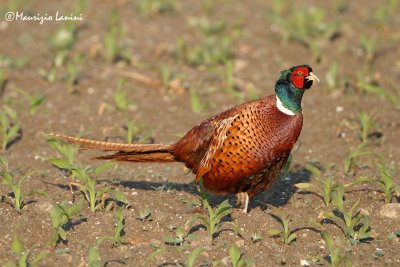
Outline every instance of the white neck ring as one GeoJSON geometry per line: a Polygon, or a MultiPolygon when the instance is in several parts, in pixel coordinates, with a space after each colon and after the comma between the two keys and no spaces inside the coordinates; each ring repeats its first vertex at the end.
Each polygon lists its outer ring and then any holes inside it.
{"type": "Polygon", "coordinates": [[[295,116],[295,113],[289,109],[284,106],[282,102],[279,98],[280,97],[276,96],[276,105],[279,110],[283,113],[287,115],[293,116],[294,114],[295,116]]]}

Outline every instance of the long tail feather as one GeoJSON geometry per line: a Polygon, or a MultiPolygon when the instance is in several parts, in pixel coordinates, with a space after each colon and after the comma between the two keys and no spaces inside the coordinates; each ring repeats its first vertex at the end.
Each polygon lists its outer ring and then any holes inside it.
{"type": "Polygon", "coordinates": [[[147,152],[168,152],[171,146],[172,145],[154,144],[127,144],[107,142],[80,138],[73,137],[55,133],[50,133],[47,135],[54,137],[63,139],[70,143],[75,143],[80,145],[84,149],[93,149],[105,151],[119,151],[140,153],[147,152]]]}
{"type": "Polygon", "coordinates": [[[175,158],[170,152],[172,145],[152,144],[126,144],[106,142],[79,138],[53,133],[47,134],[53,137],[60,138],[68,142],[73,143],[79,144],[83,149],[92,149],[106,151],[119,151],[114,154],[95,157],[94,159],[139,162],[173,162],[177,160],[175,158]]]}
{"type": "Polygon", "coordinates": [[[141,162],[174,162],[176,161],[175,157],[171,154],[167,152],[159,152],[141,153],[123,152],[119,152],[114,154],[110,155],[95,157],[95,159],[106,160],[126,161],[141,162]]]}

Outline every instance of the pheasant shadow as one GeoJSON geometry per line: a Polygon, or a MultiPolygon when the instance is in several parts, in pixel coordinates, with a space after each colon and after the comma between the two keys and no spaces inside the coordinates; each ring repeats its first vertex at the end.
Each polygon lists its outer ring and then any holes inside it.
{"type": "Polygon", "coordinates": [[[300,165],[295,165],[289,173],[285,175],[280,175],[278,179],[270,189],[256,196],[249,204],[249,210],[258,206],[263,210],[268,209],[268,205],[278,206],[282,206],[287,204],[291,198],[295,191],[293,186],[298,183],[310,182],[311,173],[302,166],[300,165]]]}

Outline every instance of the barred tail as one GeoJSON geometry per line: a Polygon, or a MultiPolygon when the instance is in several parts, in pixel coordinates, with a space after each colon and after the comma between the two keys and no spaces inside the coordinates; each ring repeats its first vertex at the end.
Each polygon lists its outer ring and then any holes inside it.
{"type": "Polygon", "coordinates": [[[47,134],[53,137],[62,139],[70,143],[74,143],[79,144],[81,148],[86,149],[92,149],[106,151],[118,151],[117,153],[110,155],[101,156],[95,157],[95,159],[108,160],[126,161],[143,162],[173,162],[177,160],[175,158],[170,152],[172,145],[154,144],[125,144],[91,140],[87,139],[73,137],[60,134],[52,133],[47,134]]]}

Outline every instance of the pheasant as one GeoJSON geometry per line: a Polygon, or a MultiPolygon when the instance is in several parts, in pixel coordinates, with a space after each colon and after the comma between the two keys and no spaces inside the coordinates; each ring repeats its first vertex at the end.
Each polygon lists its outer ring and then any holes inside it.
{"type": "Polygon", "coordinates": [[[72,143],[78,143],[82,148],[117,152],[110,155],[99,156],[94,159],[136,162],[182,162],[196,174],[196,183],[202,178],[204,187],[209,191],[215,194],[235,193],[244,206],[243,212],[247,212],[249,199],[266,190],[276,181],[280,172],[285,165],[290,153],[300,134],[303,122],[301,103],[304,92],[312,86],[314,81],[319,82],[318,76],[314,75],[310,66],[306,65],[300,65],[281,71],[280,77],[275,86],[275,94],[261,99],[244,103],[212,117],[195,126],[176,143],[167,145],[161,144],[125,144],[105,142],[72,137],[64,135],[51,133],[54,137],[60,138],[72,143]]]}

